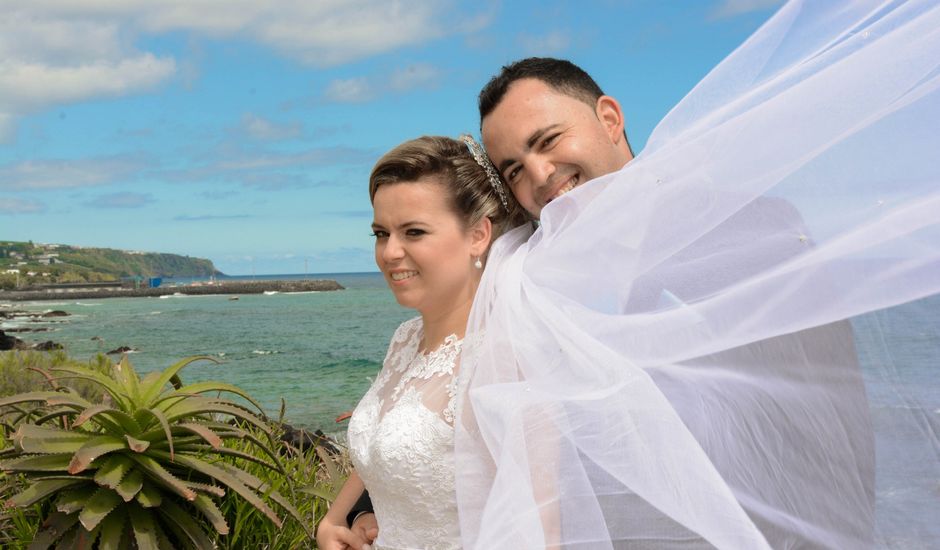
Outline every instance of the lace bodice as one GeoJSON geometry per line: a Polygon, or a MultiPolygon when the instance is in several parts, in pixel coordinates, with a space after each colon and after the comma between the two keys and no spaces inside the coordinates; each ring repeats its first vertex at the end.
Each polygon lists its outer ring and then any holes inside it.
{"type": "Polygon", "coordinates": [[[428,548],[447,549],[460,547],[454,476],[454,408],[458,362],[462,341],[452,334],[438,349],[427,354],[420,353],[418,348],[423,335],[423,324],[419,317],[402,324],[394,334],[382,369],[371,387],[356,408],[349,423],[348,436],[351,460],[370,493],[380,531],[373,548],[396,549],[428,548]]]}

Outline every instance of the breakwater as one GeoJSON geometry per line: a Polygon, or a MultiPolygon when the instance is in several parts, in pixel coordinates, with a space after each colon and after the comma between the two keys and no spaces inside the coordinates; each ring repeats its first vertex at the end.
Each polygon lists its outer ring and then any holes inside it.
{"type": "Polygon", "coordinates": [[[342,290],[345,288],[334,280],[323,279],[319,280],[268,280],[246,281],[218,281],[182,286],[164,286],[153,288],[126,288],[31,290],[5,291],[0,292],[0,301],[32,301],[74,299],[96,299],[116,297],[157,297],[171,295],[188,295],[251,294],[326,291],[342,290]]]}

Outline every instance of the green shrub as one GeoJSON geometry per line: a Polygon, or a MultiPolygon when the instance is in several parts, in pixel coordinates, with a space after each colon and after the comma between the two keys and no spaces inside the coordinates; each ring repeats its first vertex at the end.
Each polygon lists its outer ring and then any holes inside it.
{"type": "Polygon", "coordinates": [[[240,506],[258,511],[251,521],[254,525],[269,523],[279,531],[284,524],[275,507],[291,515],[305,532],[310,524],[273,484],[232,463],[235,459],[286,477],[287,473],[276,451],[269,424],[238,403],[204,394],[233,393],[258,406],[249,396],[235,386],[217,382],[201,382],[184,386],[176,374],[196,358],[187,359],[140,379],[125,357],[108,377],[92,369],[67,364],[53,367],[54,382],[77,379],[93,383],[105,392],[101,403],[93,403],[71,388],[62,386],[50,391],[32,391],[0,399],[0,407],[16,408],[37,403],[42,407],[32,412],[31,421],[19,423],[11,439],[12,446],[0,452],[0,467],[5,473],[7,482],[26,484],[5,504],[27,510],[38,505],[43,522],[30,548],[71,547],[82,544],[101,548],[212,548],[219,535],[226,535],[232,530],[219,504],[223,498],[241,498],[240,506]],[[252,446],[253,452],[242,451],[237,446],[252,446]],[[220,417],[232,419],[234,423],[221,422],[220,417]]]}

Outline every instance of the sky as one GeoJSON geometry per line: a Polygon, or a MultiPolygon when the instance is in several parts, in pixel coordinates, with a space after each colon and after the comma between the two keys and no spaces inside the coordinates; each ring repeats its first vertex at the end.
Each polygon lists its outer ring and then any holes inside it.
{"type": "Polygon", "coordinates": [[[424,135],[480,134],[475,99],[481,87],[505,64],[532,55],[568,58],[584,68],[622,105],[633,149],[640,150],[655,126],[694,85],[773,14],[779,0],[612,0],[558,1],[230,0],[0,0],[0,239],[174,253],[211,259],[219,270],[230,275],[375,271],[367,181],[372,165],[386,151],[405,140],[424,135]]]}

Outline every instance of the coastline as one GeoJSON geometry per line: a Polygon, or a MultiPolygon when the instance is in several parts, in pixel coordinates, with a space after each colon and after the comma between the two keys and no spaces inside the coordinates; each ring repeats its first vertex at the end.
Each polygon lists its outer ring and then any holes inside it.
{"type": "Polygon", "coordinates": [[[264,280],[242,281],[218,281],[178,286],[169,286],[152,288],[126,289],[120,288],[61,290],[25,290],[0,292],[0,301],[42,301],[68,299],[94,299],[124,297],[157,297],[177,294],[188,295],[261,294],[267,292],[310,292],[342,290],[346,289],[335,280],[324,279],[320,280],[264,280]]]}

